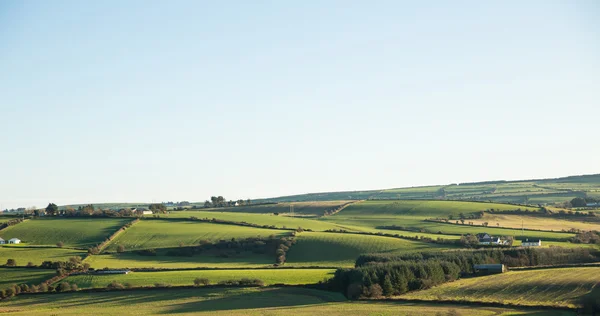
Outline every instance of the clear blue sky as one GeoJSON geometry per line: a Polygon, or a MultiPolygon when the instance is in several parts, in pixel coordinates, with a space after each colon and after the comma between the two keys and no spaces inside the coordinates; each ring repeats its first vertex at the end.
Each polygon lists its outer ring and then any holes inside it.
{"type": "Polygon", "coordinates": [[[480,180],[537,178],[600,172],[600,1],[81,1],[9,1],[0,1],[0,204],[5,207],[92,202],[142,202],[176,200],[202,201],[215,194],[229,199],[266,197],[311,192],[387,188],[480,180]]]}

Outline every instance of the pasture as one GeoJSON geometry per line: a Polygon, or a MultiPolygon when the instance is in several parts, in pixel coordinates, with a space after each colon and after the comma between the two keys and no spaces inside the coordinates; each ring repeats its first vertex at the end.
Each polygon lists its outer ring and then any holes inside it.
{"type": "Polygon", "coordinates": [[[8,227],[0,231],[0,237],[7,240],[14,237],[21,239],[23,243],[30,245],[36,245],[53,246],[62,241],[66,247],[75,247],[84,248],[96,245],[102,242],[125,224],[133,220],[130,218],[43,218],[41,219],[32,219],[16,225],[8,227]]]}
{"type": "Polygon", "coordinates": [[[54,270],[39,269],[25,268],[0,268],[0,290],[4,289],[14,284],[19,284],[38,285],[44,281],[49,279],[56,275],[54,270]]]}
{"type": "Polygon", "coordinates": [[[291,247],[287,255],[286,266],[310,266],[333,267],[353,267],[356,259],[359,255],[367,253],[399,253],[426,250],[439,247],[434,244],[389,237],[366,235],[335,233],[313,232],[304,232],[297,235],[297,243],[291,247]]]}
{"type": "Polygon", "coordinates": [[[482,277],[468,278],[445,284],[426,290],[414,292],[402,296],[400,298],[442,301],[448,301],[457,300],[461,301],[484,302],[506,303],[530,306],[549,306],[572,307],[578,306],[578,301],[600,283],[600,267],[579,267],[577,268],[563,268],[515,271],[482,277]]]}
{"type": "Polygon", "coordinates": [[[207,254],[195,255],[191,257],[173,256],[168,256],[159,253],[157,256],[143,256],[130,252],[124,253],[116,253],[96,255],[88,257],[85,262],[90,264],[94,268],[99,269],[107,267],[112,268],[167,268],[172,269],[185,268],[261,268],[271,266],[275,263],[275,259],[274,255],[267,255],[247,253],[226,257],[222,257],[207,254]]]}
{"type": "Polygon", "coordinates": [[[243,278],[258,279],[264,281],[265,285],[282,284],[294,285],[303,284],[314,284],[325,279],[331,278],[335,270],[331,269],[240,269],[238,270],[192,270],[170,271],[144,272],[134,272],[124,275],[78,275],[68,277],[65,281],[71,283],[75,283],[81,288],[93,288],[104,287],[113,281],[116,281],[123,284],[128,283],[135,287],[153,286],[157,283],[167,284],[172,286],[193,285],[194,278],[207,278],[212,284],[216,284],[220,281],[229,280],[239,280],[243,278]]]}
{"type": "Polygon", "coordinates": [[[0,264],[4,264],[9,259],[15,259],[17,266],[25,266],[30,262],[35,265],[39,265],[44,261],[68,261],[70,257],[79,256],[81,257],[85,255],[85,252],[71,249],[62,248],[22,247],[4,246],[0,248],[0,264]]]}
{"type": "Polygon", "coordinates": [[[200,240],[208,240],[215,241],[254,237],[260,236],[265,237],[272,235],[277,236],[289,235],[290,231],[257,228],[232,225],[210,223],[193,221],[147,219],[139,222],[123,232],[110,243],[106,250],[109,251],[116,251],[118,245],[123,245],[127,251],[143,249],[156,248],[177,247],[181,245],[189,246],[198,245],[200,240]]]}
{"type": "Polygon", "coordinates": [[[304,216],[309,216],[313,217],[318,216],[323,216],[325,211],[326,211],[340,206],[353,201],[345,200],[339,200],[335,201],[318,201],[296,202],[282,202],[274,204],[253,205],[232,207],[215,208],[205,209],[208,211],[227,212],[244,213],[250,213],[273,214],[273,213],[286,214],[290,213],[292,207],[295,215],[304,216]]]}
{"type": "Polygon", "coordinates": [[[481,219],[469,219],[476,225],[480,225],[485,222],[487,222],[492,226],[496,226],[498,224],[503,227],[520,229],[522,226],[526,229],[531,229],[555,231],[569,231],[570,229],[585,230],[583,231],[593,230],[600,231],[600,222],[588,222],[573,220],[569,220],[546,217],[542,217],[523,215],[497,214],[492,214],[486,213],[481,219]]]}
{"type": "Polygon", "coordinates": [[[572,312],[565,311],[486,307],[480,307],[440,304],[366,301],[349,302],[341,294],[301,288],[193,288],[170,290],[167,295],[162,290],[139,290],[122,292],[68,293],[57,295],[41,295],[21,296],[0,302],[0,310],[14,315],[162,315],[166,314],[193,315],[274,316],[290,315],[305,316],[320,315],[343,316],[351,315],[364,316],[370,315],[391,316],[404,316],[415,315],[432,316],[443,315],[452,310],[463,316],[522,315],[575,316],[572,312]]]}
{"type": "Polygon", "coordinates": [[[283,216],[285,215],[275,215],[271,213],[248,213],[228,212],[206,211],[197,211],[192,210],[188,211],[174,211],[163,217],[174,218],[187,218],[194,217],[202,219],[205,218],[239,222],[244,222],[261,225],[273,225],[278,228],[290,228],[295,229],[300,227],[305,229],[309,229],[317,231],[323,231],[329,229],[340,229],[340,226],[333,223],[325,222],[310,218],[283,216]]]}

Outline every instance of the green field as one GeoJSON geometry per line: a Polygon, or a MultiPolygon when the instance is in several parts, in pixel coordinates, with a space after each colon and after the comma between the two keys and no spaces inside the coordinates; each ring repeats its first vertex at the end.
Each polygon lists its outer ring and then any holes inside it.
{"type": "Polygon", "coordinates": [[[472,220],[477,226],[484,222],[488,222],[490,226],[496,226],[496,223],[503,227],[506,227],[519,229],[523,227],[526,229],[535,229],[555,231],[568,231],[571,229],[576,229],[588,231],[593,230],[600,231],[600,222],[588,222],[573,220],[558,219],[554,218],[518,215],[496,214],[490,214],[486,213],[481,219],[476,219],[472,220]]]}
{"type": "Polygon", "coordinates": [[[8,287],[14,284],[19,284],[38,285],[44,281],[49,279],[56,275],[54,270],[39,269],[25,268],[0,268],[0,290],[8,287]]]}
{"type": "Polygon", "coordinates": [[[258,279],[262,280],[266,285],[281,284],[297,285],[300,284],[314,284],[325,279],[332,277],[335,270],[330,269],[245,269],[243,270],[193,270],[171,271],[147,272],[135,272],[125,275],[80,275],[68,277],[65,281],[71,283],[75,283],[81,288],[89,288],[104,287],[113,281],[116,281],[123,284],[128,283],[135,287],[148,286],[154,286],[157,282],[174,286],[181,285],[193,285],[194,278],[207,278],[213,284],[226,280],[239,280],[243,278],[258,279]]]}
{"type": "Polygon", "coordinates": [[[533,306],[539,305],[546,306],[553,306],[576,307],[579,299],[590,292],[594,287],[600,284],[600,267],[584,267],[582,268],[564,268],[516,271],[482,277],[463,279],[453,282],[444,284],[428,290],[414,292],[401,296],[402,298],[444,301],[460,300],[462,301],[506,303],[533,306]]]}
{"type": "Polygon", "coordinates": [[[330,201],[317,201],[295,202],[283,202],[274,204],[254,205],[233,207],[213,208],[205,210],[210,211],[225,212],[248,213],[272,214],[273,213],[286,214],[290,213],[292,206],[294,214],[304,216],[322,216],[326,210],[340,206],[352,201],[342,200],[332,200],[330,201]]]}
{"type": "Polygon", "coordinates": [[[88,247],[98,244],[102,242],[125,224],[133,220],[128,218],[45,218],[41,219],[28,220],[22,223],[8,227],[0,232],[0,237],[7,240],[11,238],[18,238],[29,245],[48,245],[53,246],[62,241],[66,247],[88,247]]]}
{"type": "Polygon", "coordinates": [[[298,235],[296,244],[290,248],[287,257],[286,265],[293,266],[311,266],[334,267],[350,267],[354,266],[355,260],[359,255],[367,253],[399,253],[425,250],[429,250],[438,246],[435,244],[406,240],[397,238],[367,235],[312,232],[305,232],[298,235]]]}
{"type": "Polygon", "coordinates": [[[171,256],[162,255],[154,256],[142,256],[128,252],[119,254],[115,253],[90,256],[85,262],[89,263],[92,267],[98,269],[107,267],[112,268],[167,268],[171,269],[182,268],[258,268],[272,266],[275,262],[275,257],[272,255],[265,255],[249,253],[242,253],[236,256],[232,256],[225,258],[214,255],[195,255],[191,257],[171,256]]]}
{"type": "Polygon", "coordinates": [[[173,220],[154,220],[149,219],[141,221],[122,233],[110,243],[106,250],[109,251],[115,251],[118,245],[123,245],[127,251],[132,250],[155,248],[176,247],[182,244],[186,246],[198,245],[200,240],[209,240],[214,241],[225,240],[229,240],[233,238],[245,238],[261,236],[266,237],[272,235],[279,236],[291,234],[289,231],[257,228],[234,225],[217,224],[200,222],[173,220]]]}
{"type": "Polygon", "coordinates": [[[71,249],[59,248],[37,248],[4,246],[0,248],[0,264],[5,264],[8,259],[15,259],[18,266],[25,266],[31,261],[34,265],[39,265],[44,261],[68,261],[69,258],[75,256],[81,256],[85,255],[85,252],[71,249]]]}
{"type": "Polygon", "coordinates": [[[196,217],[201,219],[205,218],[239,222],[244,222],[261,225],[273,225],[279,228],[298,228],[311,229],[317,231],[323,231],[329,229],[341,229],[340,225],[309,218],[284,216],[282,215],[277,216],[270,213],[265,214],[253,213],[219,212],[213,211],[173,211],[164,217],[173,218],[185,218],[196,217]]]}
{"type": "Polygon", "coordinates": [[[345,316],[350,315],[365,316],[369,315],[388,316],[404,316],[415,315],[432,316],[443,315],[452,310],[463,316],[522,315],[538,316],[542,315],[555,316],[575,316],[573,312],[546,310],[523,310],[508,308],[461,306],[461,305],[366,301],[348,302],[341,294],[301,288],[241,288],[221,289],[199,288],[170,290],[166,293],[160,290],[146,290],[88,293],[69,293],[58,295],[19,296],[10,300],[0,301],[0,311],[14,315],[162,315],[166,314],[189,315],[280,316],[285,315],[307,316],[318,315],[345,316]]]}

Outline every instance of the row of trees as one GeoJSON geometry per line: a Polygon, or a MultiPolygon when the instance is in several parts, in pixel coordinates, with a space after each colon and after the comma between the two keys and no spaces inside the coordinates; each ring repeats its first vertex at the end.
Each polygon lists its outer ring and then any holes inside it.
{"type": "Polygon", "coordinates": [[[204,206],[206,208],[227,207],[238,206],[251,205],[251,200],[249,199],[246,200],[240,199],[236,201],[232,201],[232,200],[227,201],[223,196],[211,196],[210,201],[208,200],[205,201],[204,206]]]}
{"type": "Polygon", "coordinates": [[[343,292],[349,299],[366,298],[377,298],[383,296],[401,295],[409,291],[424,289],[450,281],[456,280],[459,276],[461,271],[459,265],[447,261],[430,260],[426,261],[412,261],[398,262],[383,264],[376,264],[349,269],[338,269],[335,273],[334,277],[328,281],[326,286],[333,290],[343,292]]]}

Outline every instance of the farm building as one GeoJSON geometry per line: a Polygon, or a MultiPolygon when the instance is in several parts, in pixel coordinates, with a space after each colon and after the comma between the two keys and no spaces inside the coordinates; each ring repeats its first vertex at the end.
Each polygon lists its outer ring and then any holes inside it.
{"type": "Polygon", "coordinates": [[[9,240],[8,243],[11,244],[17,244],[21,243],[21,240],[17,238],[13,238],[9,240]]]}
{"type": "Polygon", "coordinates": [[[6,243],[4,239],[0,238],[0,244],[5,244],[6,243]]]}
{"type": "Polygon", "coordinates": [[[522,246],[525,247],[538,247],[542,245],[542,244],[541,240],[535,241],[530,241],[527,239],[524,241],[522,241],[522,246]]]}
{"type": "Polygon", "coordinates": [[[152,215],[153,213],[152,211],[148,210],[143,210],[142,213],[144,215],[152,215]]]}
{"type": "Polygon", "coordinates": [[[493,237],[486,233],[482,233],[484,234],[478,234],[477,236],[479,240],[479,242],[478,240],[479,245],[501,245],[506,244],[498,237],[493,237]]]}
{"type": "Polygon", "coordinates": [[[504,264],[476,264],[473,266],[476,273],[488,274],[497,273],[503,273],[507,270],[506,269],[504,264]]]}

